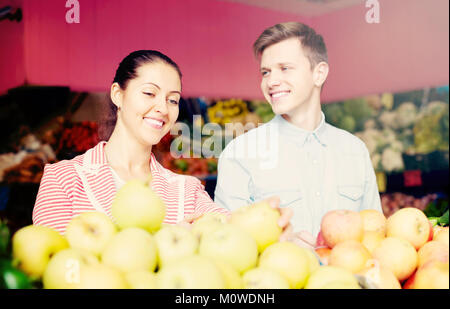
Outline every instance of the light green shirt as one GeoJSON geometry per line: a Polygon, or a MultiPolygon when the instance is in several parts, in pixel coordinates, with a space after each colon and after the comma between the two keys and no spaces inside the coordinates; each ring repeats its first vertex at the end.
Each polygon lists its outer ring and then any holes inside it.
{"type": "Polygon", "coordinates": [[[325,117],[322,112],[322,119],[318,127],[312,132],[294,126],[278,114],[271,121],[237,137],[229,143],[220,156],[218,166],[218,179],[215,191],[215,203],[232,211],[238,208],[272,196],[280,196],[280,207],[288,207],[293,209],[294,215],[291,221],[295,231],[307,230],[315,236],[320,230],[321,219],[326,212],[335,209],[347,209],[358,211],[365,209],[375,209],[382,212],[380,197],[374,172],[367,148],[361,140],[348,132],[335,127],[325,122],[325,117]]]}

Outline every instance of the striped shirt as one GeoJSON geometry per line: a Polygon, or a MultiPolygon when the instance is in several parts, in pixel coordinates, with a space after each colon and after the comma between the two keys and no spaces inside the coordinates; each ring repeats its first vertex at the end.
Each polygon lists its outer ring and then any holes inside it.
{"type": "MultiPolygon", "coordinates": [[[[104,213],[114,221],[111,212],[111,205],[117,191],[116,182],[110,166],[107,162],[104,150],[106,142],[102,141],[94,147],[71,160],[65,160],[52,164],[46,164],[34,207],[32,217],[34,225],[41,225],[50,227],[62,234],[65,234],[66,227],[72,218],[84,212],[93,211],[99,211],[104,213]]],[[[183,220],[186,215],[197,215],[209,212],[229,213],[228,211],[214,203],[199,180],[192,176],[181,175],[174,173],[159,164],[152,153],[150,163],[152,178],[151,187],[164,202],[166,206],[166,216],[163,223],[175,224],[183,220]]]]}

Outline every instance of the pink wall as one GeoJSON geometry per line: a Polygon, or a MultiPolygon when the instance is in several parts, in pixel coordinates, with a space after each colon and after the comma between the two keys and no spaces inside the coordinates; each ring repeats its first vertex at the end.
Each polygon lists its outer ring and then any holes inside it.
{"type": "Polygon", "coordinates": [[[329,78],[323,93],[323,101],[333,101],[361,95],[392,91],[400,91],[418,89],[428,86],[437,86],[449,84],[449,0],[379,0],[380,6],[380,24],[368,24],[365,20],[365,14],[369,9],[362,5],[315,18],[312,23],[318,32],[323,34],[327,44],[329,54],[330,70],[329,78]]]}
{"type": "MultiPolygon", "coordinates": [[[[26,49],[25,54],[27,76],[30,82],[35,84],[70,85],[75,90],[103,91],[109,88],[116,68],[122,58],[132,51],[138,49],[156,49],[166,53],[179,64],[184,75],[183,90],[185,96],[232,96],[248,98],[259,96],[257,63],[252,54],[251,44],[265,27],[287,20],[299,20],[298,16],[290,15],[228,2],[205,0],[132,0],[80,0],[80,24],[69,24],[65,22],[66,9],[62,0],[26,0],[26,10],[31,13],[26,17],[25,30],[26,49]]],[[[302,17],[303,22],[310,21],[302,17]]]]}
{"type": "Polygon", "coordinates": [[[1,37],[12,43],[0,49],[0,92],[27,79],[31,84],[52,85],[70,85],[74,90],[103,91],[108,89],[119,61],[133,49],[158,49],[172,57],[180,66],[184,75],[184,96],[198,96],[260,98],[258,65],[252,54],[251,45],[263,29],[278,22],[296,20],[301,21],[313,26],[324,35],[328,47],[331,70],[323,95],[323,101],[330,101],[386,91],[399,91],[448,84],[449,27],[448,0],[379,0],[381,7],[381,24],[367,24],[364,19],[367,9],[363,4],[315,18],[305,18],[235,3],[210,0],[80,0],[81,14],[80,24],[68,24],[65,20],[66,9],[64,0],[22,0],[24,5],[24,20],[21,24],[6,22],[0,24],[1,37]],[[24,42],[19,38],[23,26],[24,42]]]}
{"type": "MultiPolygon", "coordinates": [[[[0,95],[10,89],[22,85],[25,81],[24,52],[24,39],[23,35],[24,31],[24,25],[23,21],[19,23],[15,21],[3,20],[5,21],[0,21],[0,95]]],[[[0,9],[6,6],[10,6],[13,8],[21,7],[22,4],[22,0],[0,0],[0,9]]]]}

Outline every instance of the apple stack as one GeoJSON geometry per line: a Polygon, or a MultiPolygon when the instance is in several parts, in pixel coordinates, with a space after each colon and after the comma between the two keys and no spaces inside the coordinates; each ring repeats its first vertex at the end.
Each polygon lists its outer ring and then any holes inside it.
{"type": "Polygon", "coordinates": [[[12,237],[12,254],[15,264],[34,281],[41,281],[44,288],[53,289],[76,289],[99,288],[107,289],[138,288],[287,288],[303,288],[312,270],[320,265],[313,252],[289,242],[278,242],[281,230],[277,223],[279,212],[265,203],[259,203],[235,212],[229,216],[217,214],[206,214],[188,226],[163,224],[166,208],[163,202],[151,189],[148,182],[134,180],[128,182],[117,192],[111,208],[111,216],[101,212],[85,212],[73,218],[68,224],[64,236],[49,227],[31,225],[18,230],[12,237]]]}
{"type": "Polygon", "coordinates": [[[204,215],[188,226],[162,224],[166,209],[164,203],[150,188],[149,184],[137,180],[128,182],[118,191],[111,208],[111,216],[100,212],[85,212],[73,218],[67,226],[64,236],[47,227],[30,225],[17,231],[12,237],[12,253],[15,264],[34,280],[41,281],[44,288],[54,289],[119,288],[177,288],[196,289],[211,288],[215,289],[234,288],[303,288],[307,286],[308,279],[319,267],[319,262],[312,250],[302,248],[291,242],[278,242],[282,231],[277,222],[281,214],[266,202],[257,203],[234,212],[229,216],[211,213],[204,215]]]}
{"type": "Polygon", "coordinates": [[[322,219],[321,230],[318,235],[316,251],[325,265],[342,267],[350,271],[359,278],[371,283],[377,288],[388,289],[398,289],[402,288],[425,289],[449,289],[449,227],[434,226],[421,210],[413,207],[406,207],[397,211],[387,219],[382,213],[375,210],[365,210],[358,212],[347,210],[336,210],[328,212],[322,219]]]}

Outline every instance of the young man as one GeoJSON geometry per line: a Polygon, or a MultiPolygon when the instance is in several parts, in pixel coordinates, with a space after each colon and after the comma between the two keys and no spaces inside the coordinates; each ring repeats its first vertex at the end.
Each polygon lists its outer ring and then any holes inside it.
{"type": "Polygon", "coordinates": [[[254,43],[254,52],[260,61],[261,81],[261,90],[276,115],[271,121],[236,138],[229,143],[219,158],[217,186],[215,192],[215,202],[231,211],[270,196],[280,196],[280,207],[291,208],[294,213],[291,223],[297,236],[304,241],[312,245],[316,236],[320,230],[321,219],[326,212],[335,209],[347,209],[358,211],[365,209],[374,209],[382,211],[376,179],[367,148],[363,142],[352,134],[328,124],[321,109],[320,94],[329,70],[327,53],[323,38],[311,28],[301,23],[291,22],[276,25],[265,30],[254,43]]]}

